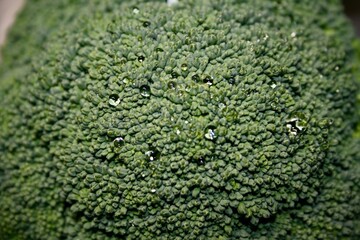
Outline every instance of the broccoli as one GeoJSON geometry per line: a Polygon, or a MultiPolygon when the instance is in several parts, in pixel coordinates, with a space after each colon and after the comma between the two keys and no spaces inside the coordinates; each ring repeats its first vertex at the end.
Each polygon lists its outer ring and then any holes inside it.
{"type": "Polygon", "coordinates": [[[217,239],[360,239],[360,130],[355,130],[359,122],[358,86],[353,32],[342,12],[340,1],[284,0],[183,0],[169,6],[165,1],[77,0],[29,0],[11,32],[6,46],[3,50],[3,61],[0,70],[0,239],[217,239]]]}

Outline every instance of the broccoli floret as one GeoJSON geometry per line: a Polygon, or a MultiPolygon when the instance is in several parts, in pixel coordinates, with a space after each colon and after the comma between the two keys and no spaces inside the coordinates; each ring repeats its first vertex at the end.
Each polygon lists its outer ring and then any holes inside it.
{"type": "Polygon", "coordinates": [[[56,1],[34,0],[28,2],[10,35],[0,73],[0,139],[0,238],[11,239],[353,239],[360,238],[360,140],[354,133],[359,121],[357,100],[358,84],[354,70],[357,63],[352,45],[354,36],[338,1],[284,0],[271,1],[201,0],[184,0],[170,6],[164,1],[86,1],[62,0],[56,1]]]}

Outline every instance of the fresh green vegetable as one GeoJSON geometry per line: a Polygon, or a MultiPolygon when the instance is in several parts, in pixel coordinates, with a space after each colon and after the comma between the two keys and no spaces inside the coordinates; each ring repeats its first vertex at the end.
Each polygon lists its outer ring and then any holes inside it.
{"type": "Polygon", "coordinates": [[[3,49],[3,61],[0,72],[0,239],[263,239],[360,239],[360,141],[355,132],[359,119],[357,63],[352,44],[354,37],[350,25],[342,13],[340,1],[286,0],[183,0],[170,6],[165,1],[77,0],[29,0],[11,32],[7,44],[3,49]]]}

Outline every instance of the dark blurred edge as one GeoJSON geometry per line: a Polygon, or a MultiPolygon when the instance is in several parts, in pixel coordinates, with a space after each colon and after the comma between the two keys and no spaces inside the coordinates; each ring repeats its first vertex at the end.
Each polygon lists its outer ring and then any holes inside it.
{"type": "Polygon", "coordinates": [[[359,36],[360,38],[360,0],[343,0],[344,8],[345,8],[345,12],[352,22],[356,31],[357,36],[359,36]]]}

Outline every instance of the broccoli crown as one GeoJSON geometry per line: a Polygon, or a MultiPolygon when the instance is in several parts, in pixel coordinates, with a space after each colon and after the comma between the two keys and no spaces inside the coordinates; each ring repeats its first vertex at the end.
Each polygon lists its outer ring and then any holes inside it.
{"type": "Polygon", "coordinates": [[[355,239],[360,237],[360,167],[359,140],[354,133],[359,118],[356,100],[358,86],[353,69],[356,62],[352,46],[353,34],[341,11],[339,1],[285,1],[185,0],[170,7],[163,1],[93,1],[84,6],[86,1],[53,1],[38,0],[28,3],[10,36],[8,47],[4,52],[4,61],[0,77],[0,116],[0,236],[6,239],[337,239],[355,239]]]}

